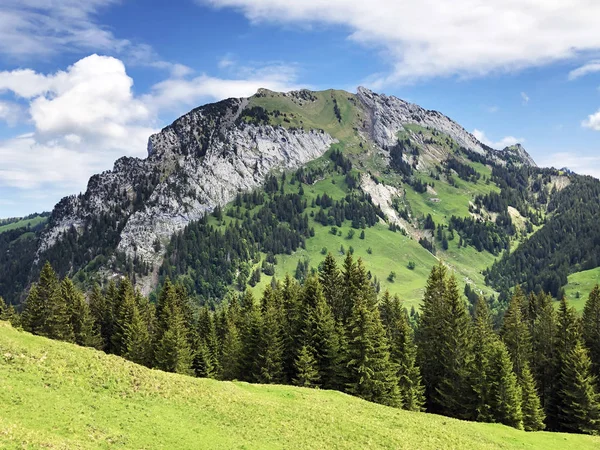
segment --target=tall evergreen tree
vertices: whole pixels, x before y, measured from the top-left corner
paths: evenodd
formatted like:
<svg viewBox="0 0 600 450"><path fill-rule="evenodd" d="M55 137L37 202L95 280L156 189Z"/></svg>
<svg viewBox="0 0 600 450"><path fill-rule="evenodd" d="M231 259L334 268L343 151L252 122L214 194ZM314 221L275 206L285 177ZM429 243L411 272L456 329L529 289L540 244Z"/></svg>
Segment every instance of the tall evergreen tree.
<svg viewBox="0 0 600 450"><path fill-rule="evenodd" d="M441 327L443 331L443 338L441 342L438 356L442 363L442 376L434 394L434 398L440 406L442 413L453 417L468 418L471 412L469 406L472 402L472 393L469 381L469 371L472 359L471 321L466 304L459 291L455 277L451 276L448 280L443 301L443 305L441 321Z"/></svg>
<svg viewBox="0 0 600 450"><path fill-rule="evenodd" d="M344 314L344 310L342 293L340 289L341 281L341 276L334 256L329 252L319 267L319 280L323 289L323 293L327 302L329 305L336 320L342 320Z"/></svg>
<svg viewBox="0 0 600 450"><path fill-rule="evenodd" d="M422 304L416 336L418 364L420 366L426 395L427 407L430 412L441 413L441 406L437 398L436 390L439 385L444 374L444 368L440 357L442 343L445 338L443 329L441 325L444 314L444 299L446 295L446 268L440 264L433 267L427 282Z"/></svg>
<svg viewBox="0 0 600 450"><path fill-rule="evenodd" d="M470 385L473 392L472 419L477 421L488 422L493 421L492 409L491 386L491 361L493 345L497 338L493 330L492 320L488 305L484 298L479 296L475 304L474 313L473 340L473 358L470 370Z"/></svg>
<svg viewBox="0 0 600 450"><path fill-rule="evenodd" d="M582 333L583 341L588 350L589 356L592 363L592 370L596 377L600 377L600 286L596 285L590 293L584 308L582 318Z"/></svg>
<svg viewBox="0 0 600 450"><path fill-rule="evenodd" d="M34 334L41 334L43 331L47 312L45 304L43 303L38 290L37 284L33 284L30 289L27 298L26 297L24 308L21 319L23 329Z"/></svg>
<svg viewBox="0 0 600 450"><path fill-rule="evenodd" d="M135 294L131 283L128 278L123 278L120 282L117 291L114 304L114 326L113 333L111 337L111 350L116 354L121 356L125 354L127 350L126 337L128 328L130 327L136 307Z"/></svg>
<svg viewBox="0 0 600 450"><path fill-rule="evenodd" d="M361 263L359 259L356 274L357 280L351 280L354 286L358 287L352 306L352 312L348 322L348 334L349 378L348 391L352 394L373 402L380 403L391 406L399 406L401 402L399 388L399 382L396 372L396 368L390 358L389 346L379 313L372 303L373 292L370 284L361 283Z"/></svg>
<svg viewBox="0 0 600 450"><path fill-rule="evenodd" d="M226 313L226 330L224 338L220 364L222 368L222 378L226 380L233 380L241 378L240 367L242 347L242 343L240 333L238 326L238 313L237 308L238 301L236 297L227 308ZM234 303L236 307L232 307Z"/></svg>
<svg viewBox="0 0 600 450"><path fill-rule="evenodd" d="M290 381L294 379L296 375L296 359L301 341L302 315L307 312L302 309L300 287L296 281L288 274L281 286L277 288L281 290L282 305L284 314L282 325L283 343L283 363L284 379Z"/></svg>
<svg viewBox="0 0 600 450"><path fill-rule="evenodd" d="M532 346L532 364L531 368L538 388L541 402L547 417L551 414L554 400L556 384L556 378L555 374L556 366L556 340L557 336L556 327L556 313L550 296L542 293L536 296L536 312L533 321Z"/></svg>
<svg viewBox="0 0 600 450"><path fill-rule="evenodd" d="M295 385L303 387L318 387L319 379L319 373L316 360L313 355L312 349L305 345L301 347L297 360L296 358L296 377L293 381Z"/></svg>
<svg viewBox="0 0 600 450"><path fill-rule="evenodd" d="M108 352L110 349L111 344L110 343L113 330L113 310L112 305L107 301L107 297L103 294L98 284L95 283L89 296L89 309L94 321L94 333L99 334L101 341L101 348Z"/></svg>
<svg viewBox="0 0 600 450"><path fill-rule="evenodd" d="M490 361L490 381L491 405L491 414L494 421L517 428L523 429L523 416L521 407L522 397L521 390L516 376L513 369L512 361L504 343L496 339L492 345Z"/></svg>
<svg viewBox="0 0 600 450"><path fill-rule="evenodd" d="M257 357L257 369L255 373L257 381L261 383L280 383L283 379L283 340L281 327L283 318L281 303L276 292L269 285L264 290L261 306L263 318L260 331Z"/></svg>
<svg viewBox="0 0 600 450"><path fill-rule="evenodd" d="M560 387L561 409L558 414L559 428L566 431L593 434L598 434L600 430L600 398L597 392L597 381L591 372L591 362L587 353L580 340L576 340L573 346L563 360L560 375Z"/></svg>
<svg viewBox="0 0 600 450"><path fill-rule="evenodd" d="M390 345L390 353L392 362L396 365L401 402L400 406L404 409L414 411L423 411L425 402L424 389L421 378L420 370L416 363L416 347L413 340L413 331L410 325L407 313L398 297L391 297L387 290L380 301L380 309L381 317Z"/></svg>
<svg viewBox="0 0 600 450"><path fill-rule="evenodd" d="M8 321L14 327L20 325L20 318L13 305L7 305L2 297L0 295L0 320L4 321Z"/></svg>
<svg viewBox="0 0 600 450"><path fill-rule="evenodd" d="M501 337L509 352L513 365L515 373L520 377L523 367L527 364L531 357L531 338L527 324L523 316L523 310L526 309L526 299L520 287L516 286L513 295L504 316L501 332Z"/></svg>
<svg viewBox="0 0 600 450"><path fill-rule="evenodd" d="M522 402L523 424L525 431L536 431L543 430L545 427L544 423L545 415L537 391L534 379L528 364L523 367L519 381L522 392Z"/></svg>
<svg viewBox="0 0 600 450"><path fill-rule="evenodd" d="M139 309L136 304L132 310L131 320L125 324L124 346L124 352L123 356L131 361L141 365L150 366L152 361L152 349L151 340L147 324L140 313Z"/></svg>
<svg viewBox="0 0 600 450"><path fill-rule="evenodd" d="M242 349L241 353L240 368L243 380L252 382L258 380L258 356L260 337L262 330L262 318L259 308L256 306L254 297L251 291L247 290L241 299L241 316L242 318L240 330Z"/></svg>
<svg viewBox="0 0 600 450"><path fill-rule="evenodd" d="M70 325L73 331L74 338L74 342L82 346L88 346L97 348L101 348L101 339L94 326L94 320L92 316L88 305L82 292L77 289L70 278L66 277L62 280L60 288L62 297L67 305L67 309Z"/></svg>

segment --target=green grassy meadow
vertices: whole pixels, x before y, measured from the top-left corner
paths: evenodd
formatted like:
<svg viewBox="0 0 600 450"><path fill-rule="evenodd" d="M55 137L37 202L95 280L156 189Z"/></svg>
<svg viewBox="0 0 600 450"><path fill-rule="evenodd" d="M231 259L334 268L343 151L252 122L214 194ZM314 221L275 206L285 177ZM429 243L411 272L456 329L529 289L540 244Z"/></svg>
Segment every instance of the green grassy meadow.
<svg viewBox="0 0 600 450"><path fill-rule="evenodd" d="M46 222L48 217L37 216L30 219L24 219L4 225L0 225L0 233L20 228L24 228L29 226L33 227L42 223Z"/></svg>
<svg viewBox="0 0 600 450"><path fill-rule="evenodd" d="M118 357L17 331L4 322L0 324L0 448L15 449L151 449L396 449L592 449L600 447L600 437L549 433L528 433L501 425L473 423L422 413L413 413L367 402L338 392L273 385L258 385L193 378L144 368Z"/></svg>
<svg viewBox="0 0 600 450"><path fill-rule="evenodd" d="M589 294L596 284L600 284L600 268L596 268L590 270L582 271L568 276L568 283L565 287L565 292L567 300L569 300L569 304L576 308L578 311L582 311L588 298Z"/></svg>

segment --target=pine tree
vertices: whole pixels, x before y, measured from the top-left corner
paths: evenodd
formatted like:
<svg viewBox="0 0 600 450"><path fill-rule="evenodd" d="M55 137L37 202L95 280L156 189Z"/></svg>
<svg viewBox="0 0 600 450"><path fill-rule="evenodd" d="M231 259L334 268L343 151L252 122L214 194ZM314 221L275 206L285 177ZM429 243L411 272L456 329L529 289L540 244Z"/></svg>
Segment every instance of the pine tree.
<svg viewBox="0 0 600 450"><path fill-rule="evenodd" d="M124 357L131 361L141 365L150 366L152 359L152 349L150 335L145 321L142 317L136 304L132 311L131 321L125 324L124 349Z"/></svg>
<svg viewBox="0 0 600 450"><path fill-rule="evenodd" d="M209 378L219 378L221 374L219 347L220 347L213 316L210 313L207 307L203 307L200 311L198 319L197 336L197 344L198 350L196 353L194 366L198 376Z"/></svg>
<svg viewBox="0 0 600 450"><path fill-rule="evenodd" d="M156 345L155 354L156 367L165 371L189 375L193 374L192 366L193 362L193 354L189 344L188 339L184 316L176 303L170 310L162 324L163 328L163 333Z"/></svg>
<svg viewBox="0 0 600 450"><path fill-rule="evenodd" d="M0 295L0 320L4 321L8 321L14 327L20 326L20 318L13 305L7 305L2 297Z"/></svg>
<svg viewBox="0 0 600 450"><path fill-rule="evenodd" d="M241 299L241 316L242 318L240 330L240 334L242 346L240 365L240 370L244 381L254 382L259 378L257 367L260 336L262 327L262 317L259 310L256 306L254 297L251 291L247 290Z"/></svg>
<svg viewBox="0 0 600 450"><path fill-rule="evenodd" d="M582 333L583 341L588 350L589 356L592 363L592 370L596 377L600 377L600 286L596 285L590 293L585 305L582 317Z"/></svg>
<svg viewBox="0 0 600 450"><path fill-rule="evenodd" d="M396 365L399 382L399 387L402 409L414 411L423 411L425 402L424 391L419 368L416 364L416 347L413 341L413 332L409 322L408 316L398 297L391 297L387 290L380 301L380 310L382 322L384 326L390 346L391 361Z"/></svg>
<svg viewBox="0 0 600 450"><path fill-rule="evenodd" d="M25 304L21 319L22 325L24 330L34 334L42 334L46 316L46 308L40 297L37 285L33 284L31 287L25 302Z"/></svg>
<svg viewBox="0 0 600 450"><path fill-rule="evenodd" d="M564 385L565 379L560 376L568 362L572 351L580 340L580 333L579 324L576 311L568 305L564 296L559 303L557 321L555 347L555 358L553 367L551 368L552 372L554 389L552 401L546 413L547 415L549 428L553 430L562 428L561 422L562 422L561 416L567 405L570 400L564 397L563 392L569 388Z"/></svg>
<svg viewBox="0 0 600 450"><path fill-rule="evenodd" d="M600 398L596 390L597 379L591 373L591 362L587 353L581 342L577 339L572 348L564 358L560 374L560 395L562 408L558 415L559 424L560 428L566 431L593 434L600 432Z"/></svg>
<svg viewBox="0 0 600 450"><path fill-rule="evenodd" d="M293 380L295 385L303 387L318 387L319 379L319 372L317 367L317 363L313 355L313 351L307 346L305 345L301 347L297 360L296 358L296 378Z"/></svg>
<svg viewBox="0 0 600 450"><path fill-rule="evenodd" d="M321 284L325 298L331 309L335 319L340 320L342 319L344 312L343 299L340 288L341 282L340 280L341 276L334 256L329 252L326 257L319 267L319 280Z"/></svg>
<svg viewBox="0 0 600 450"><path fill-rule="evenodd" d="M367 400L391 406L399 406L401 401L399 389L399 382L396 372L396 368L390 358L389 346L379 313L370 300L373 295L371 286L358 283L354 285L359 287L352 305L352 311L348 323L348 336L349 376L348 391L352 394Z"/></svg>
<svg viewBox="0 0 600 450"><path fill-rule="evenodd" d="M258 382L267 384L272 383L280 383L283 379L283 341L281 328L283 317L280 300L276 298L276 293L267 285L263 294L261 307L263 318L260 331L256 364L257 366L255 373Z"/></svg>
<svg viewBox="0 0 600 450"><path fill-rule="evenodd" d="M136 307L135 296L132 285L128 278L123 278L119 284L114 303L114 326L113 333L111 337L111 350L117 355L122 356L127 352L126 339L127 331L131 324Z"/></svg>
<svg viewBox="0 0 600 450"><path fill-rule="evenodd" d="M461 296L453 275L447 282L442 308L441 327L443 331L438 354L431 356L440 358L442 365L441 378L433 393L434 399L441 408L441 413L453 417L468 418L471 412L468 405L472 403L472 398L469 380L469 370L472 358L471 321L465 302Z"/></svg>
<svg viewBox="0 0 600 450"><path fill-rule="evenodd" d="M90 312L89 306L82 292L77 289L70 278L66 277L62 280L60 288L62 297L67 305L67 309L70 325L73 331L74 341L77 345L99 348L101 344L100 336L95 332L94 325L94 320Z"/></svg>
<svg viewBox="0 0 600 450"><path fill-rule="evenodd" d="M521 288L516 286L513 295L504 316L501 332L501 337L507 348L511 357L515 373L520 377L523 368L531 358L531 338L527 324L523 316L523 311L526 300Z"/></svg>
<svg viewBox="0 0 600 450"><path fill-rule="evenodd" d="M519 382L522 392L522 403L523 425L525 431L539 431L545 428L544 422L545 416L536 388L534 379L527 363L522 369L521 375Z"/></svg>
<svg viewBox="0 0 600 450"><path fill-rule="evenodd" d="M223 340L223 346L220 364L222 368L222 378L226 380L235 380L241 378L240 369L240 364L242 348L242 344L239 330L236 322L237 318L231 315L230 312L232 308L230 306L227 310L226 322L227 326L225 336Z"/></svg>
<svg viewBox="0 0 600 450"><path fill-rule="evenodd" d="M530 321L533 316L532 351L532 364L531 368L538 388L541 402L547 417L552 413L552 408L556 385L556 340L557 336L556 327L556 314L551 297L545 294L536 295L535 306L535 315L530 316ZM548 428L550 425L547 420Z"/></svg>
<svg viewBox="0 0 600 450"><path fill-rule="evenodd" d="M302 321L300 333L301 346L306 346L310 348L316 361L319 376L322 386L327 389L342 389L344 385L345 374L344 361L341 351L341 342L336 323L329 305L325 299L321 284L316 276L309 276L302 291Z"/></svg>
<svg viewBox="0 0 600 450"><path fill-rule="evenodd" d="M473 341L473 360L470 369L470 386L474 393L471 418L476 421L489 422L494 421L491 410L492 406L490 379L491 366L491 354L493 349L493 345L497 338L493 330L491 315L487 303L483 297L479 296L475 305L474 314Z"/></svg>
<svg viewBox="0 0 600 450"><path fill-rule="evenodd" d="M101 344L101 348L109 352L113 326L113 313L112 304L109 304L106 297L102 293L98 285L95 283L89 297L89 309L94 321L94 328L93 333L100 335Z"/></svg>
<svg viewBox="0 0 600 450"><path fill-rule="evenodd" d="M360 289L356 284L356 265L350 252L347 252L343 265L341 276L341 284L339 304L338 320L342 320L342 323L346 324L350 317L352 310L352 306L358 295Z"/></svg>
<svg viewBox="0 0 600 450"><path fill-rule="evenodd" d="M282 305L284 314L282 326L283 342L283 363L284 379L290 381L294 379L296 375L296 356L298 352L301 339L301 331L302 323L301 314L305 312L301 306L300 293L300 286L288 273L282 285L277 288L281 290Z"/></svg>
<svg viewBox="0 0 600 450"><path fill-rule="evenodd" d="M510 426L520 429L523 429L523 416L521 407L522 397L521 390L514 372L510 356L504 343L496 339L492 345L492 349L490 361L490 373L491 415L495 421Z"/></svg>
<svg viewBox="0 0 600 450"><path fill-rule="evenodd" d="M441 326L444 313L443 308L446 291L446 268L440 264L433 267L427 282L420 313L418 326L415 338L417 345L417 360L421 370L425 391L428 411L436 413L441 412L441 406L437 399L436 390L444 373L442 362L439 357L444 337L444 331Z"/></svg>

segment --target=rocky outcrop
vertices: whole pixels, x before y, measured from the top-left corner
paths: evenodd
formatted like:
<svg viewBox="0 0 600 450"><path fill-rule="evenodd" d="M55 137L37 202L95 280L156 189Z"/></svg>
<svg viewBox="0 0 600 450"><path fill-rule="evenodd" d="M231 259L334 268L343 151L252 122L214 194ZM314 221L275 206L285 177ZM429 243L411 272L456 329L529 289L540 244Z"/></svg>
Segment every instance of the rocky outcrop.
<svg viewBox="0 0 600 450"><path fill-rule="evenodd" d="M62 200L53 212L48 230L42 238L38 256L57 242L62 233L74 227L80 233L102 214L108 214L116 223L120 234L115 248L129 258L145 262L156 269L162 261L163 251L171 236L192 221L233 200L237 193L253 189L262 184L267 174L273 170L295 169L323 155L336 140L321 130L288 129L266 125L258 126L236 121L248 101L244 99L233 99L193 110L150 138L147 159L123 158L115 163L114 169L91 177L85 195L68 197ZM141 286L149 290L150 284L141 279Z"/></svg>

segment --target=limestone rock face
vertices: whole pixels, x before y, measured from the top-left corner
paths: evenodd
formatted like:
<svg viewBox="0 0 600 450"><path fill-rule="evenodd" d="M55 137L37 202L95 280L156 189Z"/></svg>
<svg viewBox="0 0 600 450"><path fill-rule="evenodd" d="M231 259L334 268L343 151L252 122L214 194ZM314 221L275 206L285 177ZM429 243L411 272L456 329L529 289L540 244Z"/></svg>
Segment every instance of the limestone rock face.
<svg viewBox="0 0 600 450"><path fill-rule="evenodd" d="M449 136L460 145L473 152L497 159L503 159L507 151L513 153L525 164L536 166L535 162L520 144L503 150L497 150L483 144L460 125L438 111L427 110L415 104L410 103L395 97L375 93L363 87L359 87L356 94L370 114L370 131L372 138L380 147L385 148L394 144L397 139L397 133L402 130L405 124L415 124L434 129Z"/></svg>
<svg viewBox="0 0 600 450"><path fill-rule="evenodd" d="M162 259L165 246L173 234L182 229L190 222L233 200L237 193L250 190L262 184L268 173L275 169L295 169L323 155L336 140L321 130L293 130L265 125L258 126L235 121L248 101L244 99L233 99L191 111L149 139L147 159L121 158L115 164L114 169L91 177L85 195L67 197L60 202L53 212L48 229L42 239L38 255L56 243L62 233L74 227L81 234L91 222L106 213L117 218L116 228L119 233L115 248L131 259L136 258L157 269ZM141 286L147 291L150 284L141 279Z"/></svg>

